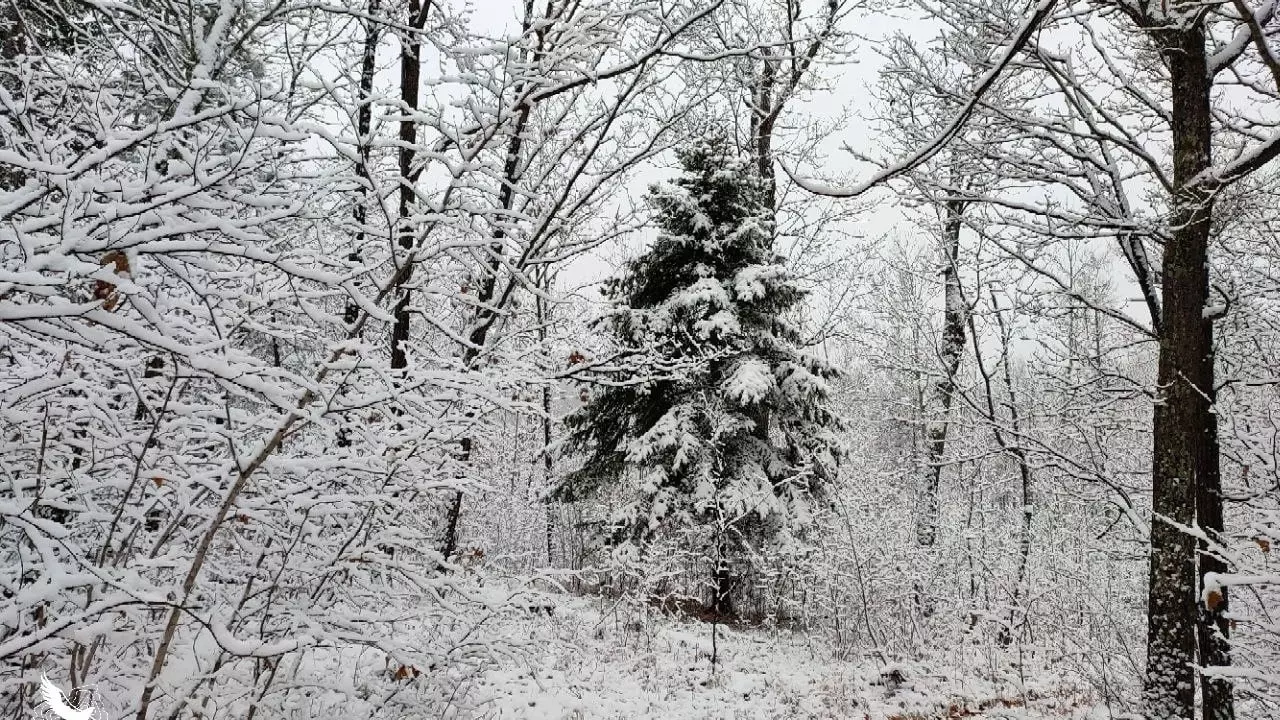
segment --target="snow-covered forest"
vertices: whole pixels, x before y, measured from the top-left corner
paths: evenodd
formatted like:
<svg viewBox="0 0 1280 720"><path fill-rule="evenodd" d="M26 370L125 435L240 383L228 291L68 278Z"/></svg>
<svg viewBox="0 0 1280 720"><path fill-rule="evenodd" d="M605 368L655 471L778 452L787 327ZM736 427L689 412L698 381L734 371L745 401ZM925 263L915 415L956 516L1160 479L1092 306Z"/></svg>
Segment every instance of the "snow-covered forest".
<svg viewBox="0 0 1280 720"><path fill-rule="evenodd" d="M1280 8L1276 0L0 0L0 718L71 720L545 718L715 718L1264 720L1280 713L1280 256Z"/></svg>

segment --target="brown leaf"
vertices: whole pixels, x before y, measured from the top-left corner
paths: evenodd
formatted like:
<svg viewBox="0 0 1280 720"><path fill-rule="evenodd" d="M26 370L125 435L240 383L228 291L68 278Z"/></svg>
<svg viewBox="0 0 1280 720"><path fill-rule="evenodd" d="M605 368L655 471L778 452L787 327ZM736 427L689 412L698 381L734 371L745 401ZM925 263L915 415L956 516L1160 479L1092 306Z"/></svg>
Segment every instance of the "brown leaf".
<svg viewBox="0 0 1280 720"><path fill-rule="evenodd" d="M95 281L93 295L95 299L103 301L103 308L110 313L118 306L120 298L116 291L116 284L102 280ZM131 270L128 258L122 251L114 250L105 254L99 264L103 266L111 265L115 274L126 277L130 276Z"/></svg>
<svg viewBox="0 0 1280 720"><path fill-rule="evenodd" d="M114 272L119 275L129 275L131 270L128 258L124 253L118 250L114 250L104 255L100 263L103 267L111 263L114 267Z"/></svg>
<svg viewBox="0 0 1280 720"><path fill-rule="evenodd" d="M114 310L118 302L118 297L115 292L115 285L101 280L95 282L93 295L94 299L103 301L103 308L109 312Z"/></svg>
<svg viewBox="0 0 1280 720"><path fill-rule="evenodd" d="M1211 611L1216 610L1223 603L1224 597L1218 590L1210 590L1207 594L1205 600L1206 607Z"/></svg>
<svg viewBox="0 0 1280 720"><path fill-rule="evenodd" d="M152 480L156 487L158 488L163 486L165 482L165 478L157 475L152 477Z"/></svg>
<svg viewBox="0 0 1280 720"><path fill-rule="evenodd" d="M1269 553L1271 546L1271 542L1269 538L1262 536L1256 537L1255 541L1263 553Z"/></svg>

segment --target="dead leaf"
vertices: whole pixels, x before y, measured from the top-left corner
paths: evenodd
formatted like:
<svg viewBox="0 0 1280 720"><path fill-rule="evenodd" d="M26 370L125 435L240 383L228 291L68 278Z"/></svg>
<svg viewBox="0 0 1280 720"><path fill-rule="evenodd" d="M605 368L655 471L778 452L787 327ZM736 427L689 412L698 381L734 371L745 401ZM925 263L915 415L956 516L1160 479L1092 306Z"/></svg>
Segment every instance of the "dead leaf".
<svg viewBox="0 0 1280 720"><path fill-rule="evenodd" d="M97 300L103 301L103 308L109 312L113 311L118 305L120 297L117 293L115 284L102 280L95 281L93 297ZM127 277L131 274L131 270L128 258L122 251L114 250L104 255L99 264L103 266L111 265L116 275Z"/></svg>

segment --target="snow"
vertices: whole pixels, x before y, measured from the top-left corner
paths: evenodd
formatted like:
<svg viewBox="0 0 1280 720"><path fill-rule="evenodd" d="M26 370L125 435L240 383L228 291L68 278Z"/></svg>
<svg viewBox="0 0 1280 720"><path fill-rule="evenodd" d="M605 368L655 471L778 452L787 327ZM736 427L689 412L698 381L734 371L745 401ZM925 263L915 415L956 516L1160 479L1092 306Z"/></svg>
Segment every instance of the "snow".
<svg viewBox="0 0 1280 720"><path fill-rule="evenodd" d="M764 297L769 291L771 285L787 277L788 273L784 267L777 265L757 265L744 268L736 275L734 288L739 300L749 302Z"/></svg>
<svg viewBox="0 0 1280 720"><path fill-rule="evenodd" d="M729 295L719 281L712 278L702 278L685 289L674 295L670 302L675 307L682 307L693 308L701 306L706 306L712 308L720 308L730 305Z"/></svg>
<svg viewBox="0 0 1280 720"><path fill-rule="evenodd" d="M756 357L749 357L737 362L724 382L724 392L730 398L744 405L754 404L766 399L776 386L769 364Z"/></svg>
<svg viewBox="0 0 1280 720"><path fill-rule="evenodd" d="M1007 665L995 673L981 670L981 658L974 657L968 674L958 674L941 655L887 662L875 653L839 659L825 642L798 632L716 627L717 663L713 669L711 624L668 617L648 607L614 599L553 594L553 615L527 614L503 622L500 631L527 642L528 651L507 656L454 681L447 710L438 717L469 718L585 719L660 718L665 720L706 719L857 718L861 720L928 720L947 717L1083 720L1113 717L1083 690L1062 683L1060 675L1044 674L1023 684Z"/></svg>

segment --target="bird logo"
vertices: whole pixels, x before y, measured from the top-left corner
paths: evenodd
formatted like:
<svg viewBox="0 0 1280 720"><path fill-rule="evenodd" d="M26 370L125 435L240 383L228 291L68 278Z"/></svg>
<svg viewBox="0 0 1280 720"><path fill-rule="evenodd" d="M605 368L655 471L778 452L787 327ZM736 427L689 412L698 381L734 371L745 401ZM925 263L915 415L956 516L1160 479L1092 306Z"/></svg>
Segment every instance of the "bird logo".
<svg viewBox="0 0 1280 720"><path fill-rule="evenodd" d="M94 720L95 707L90 706L82 709L71 706L67 698L46 676L42 674L40 694L49 711L60 720Z"/></svg>

